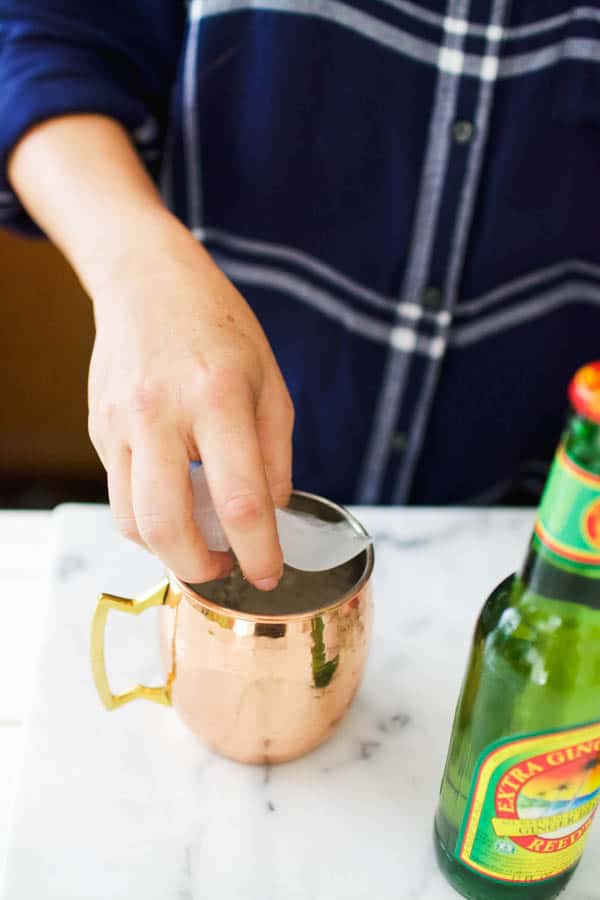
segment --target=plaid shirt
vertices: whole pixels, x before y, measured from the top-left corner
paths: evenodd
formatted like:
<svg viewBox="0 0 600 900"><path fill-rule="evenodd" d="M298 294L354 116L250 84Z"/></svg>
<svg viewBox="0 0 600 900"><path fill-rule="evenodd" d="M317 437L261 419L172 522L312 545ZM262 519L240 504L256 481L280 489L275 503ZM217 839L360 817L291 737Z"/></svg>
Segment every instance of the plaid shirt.
<svg viewBox="0 0 600 900"><path fill-rule="evenodd" d="M565 386L575 367L600 355L600 4L553 0L194 0L186 6L173 0L130 0L126 3L73 0L0 0L0 218L11 227L35 230L6 181L4 160L17 139L33 122L69 111L98 111L124 122L149 167L161 180L166 201L210 251L253 306L274 348L296 405L295 478L297 485L343 501L432 503L501 500L515 491L538 493L565 414Z"/></svg>

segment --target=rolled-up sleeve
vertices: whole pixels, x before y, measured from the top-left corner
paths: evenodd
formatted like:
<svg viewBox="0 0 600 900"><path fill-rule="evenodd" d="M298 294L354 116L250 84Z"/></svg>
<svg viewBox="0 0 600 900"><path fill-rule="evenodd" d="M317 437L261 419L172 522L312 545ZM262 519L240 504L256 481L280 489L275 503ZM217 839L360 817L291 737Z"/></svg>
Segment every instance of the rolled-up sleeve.
<svg viewBox="0 0 600 900"><path fill-rule="evenodd" d="M7 162L11 150L29 128L45 119L71 113L100 113L116 119L129 131L142 157L154 175L158 171L168 116L169 99L177 70L185 19L183 0L66 0L0 0L0 225L31 233L39 233L20 204L8 181Z"/></svg>

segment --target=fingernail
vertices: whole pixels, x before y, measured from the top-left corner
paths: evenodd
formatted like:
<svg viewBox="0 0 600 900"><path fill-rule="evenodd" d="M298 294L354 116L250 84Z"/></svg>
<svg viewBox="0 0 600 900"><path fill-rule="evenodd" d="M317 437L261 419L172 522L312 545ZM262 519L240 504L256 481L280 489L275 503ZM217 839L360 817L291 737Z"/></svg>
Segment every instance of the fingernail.
<svg viewBox="0 0 600 900"><path fill-rule="evenodd" d="M276 588L279 580L275 577L268 577L270 578L260 579L254 582L255 587L263 591L270 591Z"/></svg>

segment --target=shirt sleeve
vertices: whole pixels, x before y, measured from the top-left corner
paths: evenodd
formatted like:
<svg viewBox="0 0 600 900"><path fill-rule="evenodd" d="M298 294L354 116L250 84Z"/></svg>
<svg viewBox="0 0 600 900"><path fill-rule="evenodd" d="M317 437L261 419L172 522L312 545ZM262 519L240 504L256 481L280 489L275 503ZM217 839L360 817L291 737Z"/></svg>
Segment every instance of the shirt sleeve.
<svg viewBox="0 0 600 900"><path fill-rule="evenodd" d="M51 117L72 113L101 113L115 118L129 131L142 157L153 175L158 172L167 123L170 97L177 70L185 23L184 0L7 0L0 0L0 224L31 234L40 233L19 202L7 178L7 160L12 148L31 126Z"/></svg>

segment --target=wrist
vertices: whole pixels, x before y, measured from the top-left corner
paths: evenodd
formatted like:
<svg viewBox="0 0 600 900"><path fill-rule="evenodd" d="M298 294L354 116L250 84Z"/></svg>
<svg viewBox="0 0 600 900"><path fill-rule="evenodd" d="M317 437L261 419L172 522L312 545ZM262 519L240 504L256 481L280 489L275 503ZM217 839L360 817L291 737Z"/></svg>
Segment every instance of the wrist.
<svg viewBox="0 0 600 900"><path fill-rule="evenodd" d="M91 246L85 246L73 261L81 281L91 297L95 309L99 309L117 293L121 294L128 285L134 285L158 268L165 266L165 259L169 258L169 248L175 243L196 243L193 237L171 213L160 203L150 203L128 210L126 215L121 215L108 235L95 233Z"/></svg>

